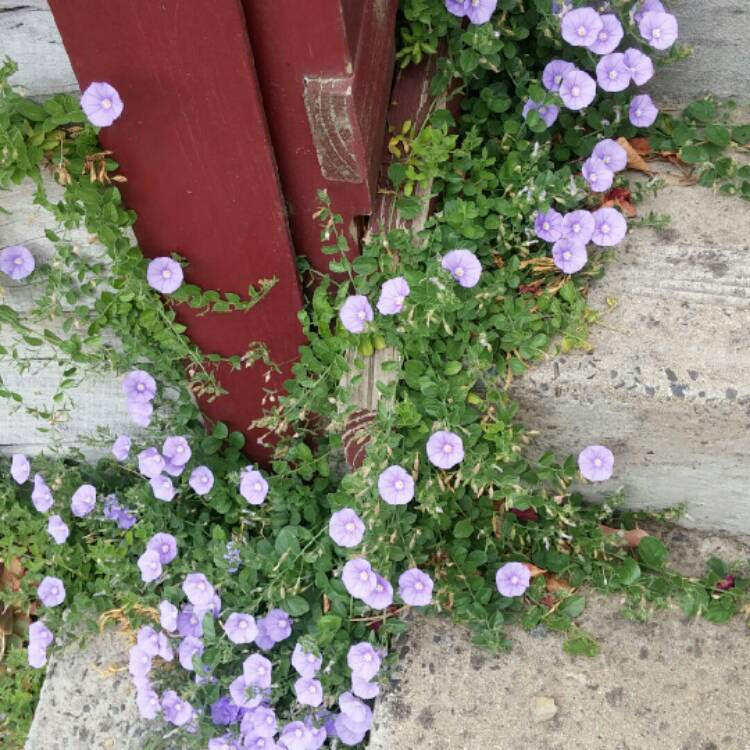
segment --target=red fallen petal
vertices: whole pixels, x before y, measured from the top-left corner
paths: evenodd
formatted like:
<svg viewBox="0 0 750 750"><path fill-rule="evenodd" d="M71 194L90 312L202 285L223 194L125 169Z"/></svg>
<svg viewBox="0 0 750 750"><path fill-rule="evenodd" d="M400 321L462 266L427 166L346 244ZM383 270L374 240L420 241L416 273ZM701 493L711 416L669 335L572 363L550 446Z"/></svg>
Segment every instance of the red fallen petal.
<svg viewBox="0 0 750 750"><path fill-rule="evenodd" d="M539 519L539 515L534 508L530 508L523 510L515 508L511 508L510 512L514 514L519 520L523 522L536 521Z"/></svg>
<svg viewBox="0 0 750 750"><path fill-rule="evenodd" d="M729 574L716 584L716 588L725 591L730 589L735 586L735 576Z"/></svg>

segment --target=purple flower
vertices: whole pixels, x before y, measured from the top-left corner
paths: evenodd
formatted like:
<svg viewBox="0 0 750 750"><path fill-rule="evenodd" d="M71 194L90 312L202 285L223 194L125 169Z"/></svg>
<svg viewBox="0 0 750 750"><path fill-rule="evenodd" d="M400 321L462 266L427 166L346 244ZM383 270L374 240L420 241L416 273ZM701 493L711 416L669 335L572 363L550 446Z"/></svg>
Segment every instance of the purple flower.
<svg viewBox="0 0 750 750"><path fill-rule="evenodd" d="M225 695L221 697L210 706L210 713L213 724L217 726L227 726L235 723L240 720L241 713L240 708L232 701L230 697Z"/></svg>
<svg viewBox="0 0 750 750"><path fill-rule="evenodd" d="M235 612L229 615L224 626L225 631L230 641L236 644L245 644L253 642L258 634L258 629L253 616L247 614Z"/></svg>
<svg viewBox="0 0 750 750"><path fill-rule="evenodd" d="M406 604L414 606L425 606L431 604L432 600L433 582L430 576L417 568L412 568L402 573L399 579L399 594L401 598Z"/></svg>
<svg viewBox="0 0 750 750"><path fill-rule="evenodd" d="M214 482L214 476L210 469L206 466L201 465L195 468L192 472L188 481L190 486L197 495L205 495L212 489Z"/></svg>
<svg viewBox="0 0 750 750"><path fill-rule="evenodd" d="M624 238L627 231L627 224L625 219L621 213L615 209L610 207L599 209L592 214L595 222L595 228L592 239L595 245L606 247L617 245Z"/></svg>
<svg viewBox="0 0 750 750"><path fill-rule="evenodd" d="M480 262L474 253L466 249L457 249L449 252L443 256L441 263L442 268L449 272L458 283L465 288L471 288L477 285L480 278L482 270Z"/></svg>
<svg viewBox="0 0 750 750"><path fill-rule="evenodd" d="M132 401L128 400L126 404L129 416L132 422L138 426L142 427L146 427L149 425L151 417L153 413L153 408L152 403Z"/></svg>
<svg viewBox="0 0 750 750"><path fill-rule="evenodd" d="M596 39L588 48L593 52L601 55L608 54L614 51L621 41L624 35L623 28L617 16L610 14L606 14L599 17L602 22L602 28L598 33Z"/></svg>
<svg viewBox="0 0 750 750"><path fill-rule="evenodd" d="M242 473L239 490L242 496L250 504L255 505L259 505L263 503L267 495L269 488L268 482L259 471L248 468Z"/></svg>
<svg viewBox="0 0 750 750"><path fill-rule="evenodd" d="M640 4L632 9L636 12L633 15L636 24L640 22L646 12L658 12L663 13L667 11L660 0L641 0Z"/></svg>
<svg viewBox="0 0 750 750"><path fill-rule="evenodd" d="M624 63L624 56L621 52L605 55L596 66L597 81L600 87L607 92L616 92L623 91L630 84L630 75L629 70Z"/></svg>
<svg viewBox="0 0 750 750"><path fill-rule="evenodd" d="M597 144L593 150L592 155L603 162L606 167L614 173L624 170L627 165L627 151L615 141L611 139L604 139Z"/></svg>
<svg viewBox="0 0 750 750"><path fill-rule="evenodd" d="M85 517L93 511L96 503L96 490L91 484L83 484L75 491L71 499L71 511L74 516L81 517Z"/></svg>
<svg viewBox="0 0 750 750"><path fill-rule="evenodd" d="M295 721L284 726L279 741L280 745L287 750L307 750L312 738L312 734L305 724L299 721Z"/></svg>
<svg viewBox="0 0 750 750"><path fill-rule="evenodd" d="M564 40L573 46L589 47L596 42L599 33L603 27L603 23L598 13L590 7L583 7L570 11L563 16L561 27L562 36Z"/></svg>
<svg viewBox="0 0 750 750"><path fill-rule="evenodd" d="M179 477L183 472L186 466L182 465L178 465L174 463L170 460L166 460L164 468L164 472L173 477Z"/></svg>
<svg viewBox="0 0 750 750"><path fill-rule="evenodd" d="M633 97L629 110L629 118L631 123L637 127L650 127L655 121L659 112L658 108L655 106L650 96L645 94Z"/></svg>
<svg viewBox="0 0 750 750"><path fill-rule="evenodd" d="M178 609L173 604L167 601L162 601L159 606L160 616L160 626L169 632L174 632L177 628Z"/></svg>
<svg viewBox="0 0 750 750"><path fill-rule="evenodd" d="M313 652L305 651L301 644L297 643L291 657L291 663L295 670L303 677L312 678L320 668L322 664L322 657L316 656Z"/></svg>
<svg viewBox="0 0 750 750"><path fill-rule="evenodd" d="M127 373L124 377L122 383L122 390L129 402L144 403L151 401L156 396L156 383L154 379L148 372L141 370L134 370Z"/></svg>
<svg viewBox="0 0 750 750"><path fill-rule="evenodd" d="M323 701L323 692L322 685L319 680L309 678L301 677L294 682L294 689L298 702L302 705L308 705L314 707L320 706Z"/></svg>
<svg viewBox="0 0 750 750"><path fill-rule="evenodd" d="M639 30L642 37L654 48L658 50L665 50L671 47L678 37L678 24L676 19L673 15L663 12L648 11L643 14L639 23Z"/></svg>
<svg viewBox="0 0 750 750"><path fill-rule="evenodd" d="M160 532L153 535L147 544L146 549L155 551L159 556L161 565L165 565L173 561L177 555L177 542L174 536L168 533Z"/></svg>
<svg viewBox="0 0 750 750"><path fill-rule="evenodd" d="M176 466L182 467L188 462L192 454L190 447L186 439L180 436L173 436L167 438L163 444L162 455Z"/></svg>
<svg viewBox="0 0 750 750"><path fill-rule="evenodd" d="M200 637L204 634L201 620L196 613L194 609L191 605L183 605L177 618L177 629L180 636L185 637L189 635Z"/></svg>
<svg viewBox="0 0 750 750"><path fill-rule="evenodd" d="M29 627L29 642L39 646L45 649L51 645L54 640L54 637L52 633L41 620L39 620L32 623Z"/></svg>
<svg viewBox="0 0 750 750"><path fill-rule="evenodd" d="M403 277L396 277L387 281L382 285L379 299L377 303L377 308L380 313L386 315L393 315L401 312L406 298L410 293L409 285Z"/></svg>
<svg viewBox="0 0 750 750"><path fill-rule="evenodd" d="M165 464L165 460L159 453L155 447L149 447L138 454L138 460L139 470L141 474L150 479L157 477L162 473Z"/></svg>
<svg viewBox="0 0 750 750"><path fill-rule="evenodd" d="M637 85L642 85L649 81L654 75L654 66L651 58L636 48L628 48L623 55L623 63L630 74L632 81Z"/></svg>
<svg viewBox="0 0 750 750"><path fill-rule="evenodd" d="M354 722L358 724L368 721L369 707L356 698L350 692L345 692L339 696L339 705L341 712Z"/></svg>
<svg viewBox="0 0 750 750"><path fill-rule="evenodd" d="M383 471L378 478L378 490L381 498L387 503L391 505L401 505L406 504L412 500L414 496L414 481L410 474L399 465L392 465Z"/></svg>
<svg viewBox="0 0 750 750"><path fill-rule="evenodd" d="M582 173L592 192L603 192L607 190L612 186L614 175L604 162L592 155L582 164Z"/></svg>
<svg viewBox="0 0 750 750"><path fill-rule="evenodd" d="M128 457L131 446L131 440L129 436L125 435L120 435L115 441L112 447L112 453L117 461L125 461Z"/></svg>
<svg viewBox="0 0 750 750"><path fill-rule="evenodd" d="M488 22L495 11L497 4L497 0L445 0L445 8L452 14L459 17L467 16L472 24L480 25Z"/></svg>
<svg viewBox="0 0 750 750"><path fill-rule="evenodd" d="M245 712L242 717L241 730L242 734L251 734L258 737L265 738L271 738L277 733L277 718L273 709L262 705Z"/></svg>
<svg viewBox="0 0 750 750"><path fill-rule="evenodd" d="M524 119L528 119L529 112L533 110L537 112L548 128L556 121L559 114L559 109L557 106L550 104L538 104L529 98L525 104L522 112Z"/></svg>
<svg viewBox="0 0 750 750"><path fill-rule="evenodd" d="M20 485L24 484L28 479L30 472L30 463L24 454L12 454L10 473L14 481Z"/></svg>
<svg viewBox="0 0 750 750"><path fill-rule="evenodd" d="M372 721L372 711L368 706L355 698L349 693L344 693L339 698L339 705L341 712L334 720L334 726L336 734L341 742L350 746L358 744L362 742L366 733L370 729Z"/></svg>
<svg viewBox="0 0 750 750"><path fill-rule="evenodd" d="M53 497L49 487L46 484L43 477L40 473L36 473L34 477L34 488L31 495L32 502L35 508L39 512L47 512L53 504Z"/></svg>
<svg viewBox="0 0 750 750"><path fill-rule="evenodd" d="M241 708L250 709L257 707L263 700L263 693L253 686L248 683L243 675L241 675L232 682L229 687L231 697L234 703Z"/></svg>
<svg viewBox="0 0 750 750"><path fill-rule="evenodd" d="M366 296L362 295L350 295L345 301L339 312L340 319L345 329L352 333L358 334L363 332L368 322L372 321L374 316L369 302Z"/></svg>
<svg viewBox="0 0 750 750"><path fill-rule="evenodd" d="M582 209L567 213L563 218L562 227L562 234L564 239L569 239L580 245L585 245L590 241L594 230L594 220L592 214L588 211Z"/></svg>
<svg viewBox="0 0 750 750"><path fill-rule="evenodd" d="M357 546L362 540L365 530L364 524L354 510L350 508L344 508L333 513L329 523L329 534L335 543L343 547L351 548Z"/></svg>
<svg viewBox="0 0 750 750"><path fill-rule="evenodd" d="M563 273L570 274L575 273L585 266L588 258L586 246L574 240L563 238L554 244L552 250L552 256L555 264Z"/></svg>
<svg viewBox="0 0 750 750"><path fill-rule="evenodd" d="M123 508L122 507L117 519L117 527L123 530L126 530L132 527L137 521L137 517L133 511Z"/></svg>
<svg viewBox="0 0 750 750"><path fill-rule="evenodd" d="M116 119L121 115L124 105L116 89L107 82L92 82L86 89L81 97L80 102L83 112L91 123L97 127L104 127L111 126Z"/></svg>
<svg viewBox="0 0 750 750"><path fill-rule="evenodd" d="M187 575L182 585L182 589L190 602L194 607L206 609L210 607L215 594L214 589L204 574L200 573L192 573Z"/></svg>
<svg viewBox="0 0 750 750"><path fill-rule="evenodd" d="M542 82L546 89L552 92L558 92L565 74L576 69L576 67L573 63L563 60L556 59L549 62L545 67L542 76Z"/></svg>
<svg viewBox="0 0 750 750"><path fill-rule="evenodd" d="M155 657L159 655L160 646L159 645L159 635L153 627L149 626L141 626L137 632L137 646L140 648L151 657Z"/></svg>
<svg viewBox="0 0 750 750"><path fill-rule="evenodd" d="M575 111L583 109L593 102L596 94L596 83L593 78L586 73L576 69L565 74L562 81L559 92L564 104L567 108Z"/></svg>
<svg viewBox="0 0 750 750"><path fill-rule="evenodd" d="M343 584L350 595L356 598L362 599L370 594L374 590L376 583L376 575L368 561L361 558L350 560L344 565L341 576Z"/></svg>
<svg viewBox="0 0 750 750"><path fill-rule="evenodd" d="M352 683L351 691L353 694L362 699L367 700L375 698L380 692L380 688L377 683L373 683L354 674L352 674L351 685Z"/></svg>
<svg viewBox="0 0 750 750"><path fill-rule="evenodd" d="M263 689L271 687L272 671L272 664L268 659L259 654L253 654L243 661L243 675L247 685Z"/></svg>
<svg viewBox="0 0 750 750"><path fill-rule="evenodd" d="M193 660L195 656L201 657L204 652L204 645L203 641L196 637L192 636L187 636L181 641L178 652L180 664L186 670L191 671L195 669L193 665Z"/></svg>
<svg viewBox="0 0 750 750"><path fill-rule="evenodd" d="M275 643L285 640L291 635L292 629L292 622L289 614L281 608L274 608L268 612L264 619L263 617L265 634Z"/></svg>
<svg viewBox="0 0 750 750"><path fill-rule="evenodd" d="M157 694L153 688L149 687L137 691L136 700L140 717L151 721L156 718L161 711L161 705Z"/></svg>
<svg viewBox="0 0 750 750"><path fill-rule="evenodd" d="M518 562L509 562L500 567L496 574L496 585L499 593L506 597L514 597L521 596L528 588L530 584L531 576L530 570L524 565Z"/></svg>
<svg viewBox="0 0 750 750"><path fill-rule="evenodd" d="M160 475L149 480L149 483L152 489L155 498L167 502L171 502L176 494L176 491L170 478L164 475Z"/></svg>
<svg viewBox="0 0 750 750"><path fill-rule="evenodd" d="M35 261L29 250L25 246L17 245L9 246L0 251L0 270L10 278L17 281L27 277L35 270Z"/></svg>
<svg viewBox="0 0 750 750"><path fill-rule="evenodd" d="M461 462L465 455L461 437L452 432L446 431L437 431L431 435L427 442L426 447L427 455L431 463L435 466L442 469L449 469Z"/></svg>
<svg viewBox="0 0 750 750"><path fill-rule="evenodd" d="M150 582L155 580L162 574L163 570L158 553L152 550L146 550L139 558L137 563L141 573L141 577L144 582Z"/></svg>
<svg viewBox="0 0 750 750"><path fill-rule="evenodd" d="M266 651L272 649L276 642L268 635L266 628L266 623L265 618L259 618L256 622L258 629L258 634L255 639L255 645Z"/></svg>
<svg viewBox="0 0 750 750"><path fill-rule="evenodd" d="M578 463L579 469L583 477L593 482L604 481L610 479L613 473L614 461L613 453L607 447L599 445L592 445L585 448L578 456Z"/></svg>
<svg viewBox="0 0 750 750"><path fill-rule="evenodd" d="M47 662L46 655L46 649L38 645L29 643L27 654L28 662L31 667L39 669L43 667Z"/></svg>
<svg viewBox="0 0 750 750"><path fill-rule="evenodd" d="M547 211L538 213L535 220L535 235L546 242L554 242L562 237L562 215L554 209L550 209Z"/></svg>
<svg viewBox="0 0 750 750"><path fill-rule="evenodd" d="M147 280L149 285L155 290L164 294L170 294L174 292L181 286L184 277L182 268L179 263L170 258L165 256L154 258L148 265L147 270Z"/></svg>
<svg viewBox="0 0 750 750"><path fill-rule="evenodd" d="M152 662L151 658L147 652L137 645L134 645L129 652L129 672L134 677L143 677L151 671L152 666Z"/></svg>
<svg viewBox="0 0 750 750"><path fill-rule="evenodd" d="M223 554L224 559L227 563L227 572L234 573L238 571L241 563L241 553L240 549L234 541L231 540L227 542L224 555Z"/></svg>
<svg viewBox="0 0 750 750"><path fill-rule="evenodd" d="M60 515L53 515L49 517L47 530L57 544L63 544L67 539L69 535L69 529L63 520Z"/></svg>
<svg viewBox="0 0 750 750"><path fill-rule="evenodd" d="M66 594L64 585L61 579L47 575L40 583L37 590L37 594L41 602L48 607L53 607L57 606L63 602Z"/></svg>
<svg viewBox="0 0 750 750"><path fill-rule="evenodd" d="M277 744L272 737L262 737L255 734L243 736L243 750L286 750L282 746ZM234 744L230 750L235 750Z"/></svg>
<svg viewBox="0 0 750 750"><path fill-rule="evenodd" d="M238 750L238 745L229 735L224 737L215 737L208 740L208 750ZM244 748L250 748L253 746L248 743L247 737L243 739ZM261 747L260 750L267 750Z"/></svg>
<svg viewBox="0 0 750 750"><path fill-rule="evenodd" d="M376 573L376 583L372 592L363 598L364 603L374 609L385 609L393 604L393 588L389 581Z"/></svg>
<svg viewBox="0 0 750 750"><path fill-rule="evenodd" d="M165 633L158 633L158 656L166 661L172 661L174 655L168 637Z"/></svg>
<svg viewBox="0 0 750 750"><path fill-rule="evenodd" d="M181 699L175 691L171 690L167 690L162 694L161 703L165 719L176 726L183 726L189 722L194 718L194 710L188 702Z"/></svg>

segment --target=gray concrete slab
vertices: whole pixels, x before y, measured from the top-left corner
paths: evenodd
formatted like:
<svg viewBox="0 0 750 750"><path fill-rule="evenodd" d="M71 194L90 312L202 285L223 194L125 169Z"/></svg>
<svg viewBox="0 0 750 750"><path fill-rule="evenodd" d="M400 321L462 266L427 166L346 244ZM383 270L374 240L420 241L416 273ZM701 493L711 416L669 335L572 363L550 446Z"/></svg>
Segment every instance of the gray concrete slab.
<svg viewBox="0 0 750 750"><path fill-rule="evenodd" d="M473 645L468 631L441 619L416 618L410 631L395 644L400 657L389 686L377 706L369 750L625 750L749 750L750 741L750 631L742 618L725 625L686 620L678 611L656 613L649 622L635 622L618 615L618 599L589 596L588 608L580 619L581 625L600 639L601 653L596 658L570 657L562 651L562 635L539 629L529 632L511 628L512 651L496 655ZM750 557L749 543L676 529L683 557L680 565L689 572L719 548L732 557Z"/></svg>
<svg viewBox="0 0 750 750"><path fill-rule="evenodd" d="M608 445L616 455L615 476L608 482L583 487L584 494L594 500L623 487L629 506L659 508L687 502L685 524L750 534L750 339L746 333L750 328L750 205L736 198L720 197L701 187L668 187L638 210L644 216L650 210L671 216L668 229L632 229L590 294L591 307L601 312L601 323L591 331L592 353L576 352L549 359L517 381L512 392L521 405L519 416L524 425L538 433L535 442L540 451L552 449L562 456L574 454L592 442Z"/></svg>

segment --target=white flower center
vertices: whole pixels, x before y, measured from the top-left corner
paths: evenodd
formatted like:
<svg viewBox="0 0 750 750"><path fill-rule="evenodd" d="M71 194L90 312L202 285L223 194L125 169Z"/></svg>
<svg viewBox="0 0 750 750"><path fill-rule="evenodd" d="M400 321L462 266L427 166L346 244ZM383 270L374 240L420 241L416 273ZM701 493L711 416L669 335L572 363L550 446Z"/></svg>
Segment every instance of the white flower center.
<svg viewBox="0 0 750 750"><path fill-rule="evenodd" d="M263 666L259 667L257 671L260 676L264 676L266 672L266 670Z"/></svg>
<svg viewBox="0 0 750 750"><path fill-rule="evenodd" d="M597 467L601 467L602 463L601 459L599 458L595 458L593 464Z"/></svg>
<svg viewBox="0 0 750 750"><path fill-rule="evenodd" d="M549 222L545 221L542 226L544 227L542 228L546 231L550 229L550 225Z"/></svg>
<svg viewBox="0 0 750 750"><path fill-rule="evenodd" d="M384 590L384 586L382 584L378 583L376 586L376 591L381 592Z"/></svg>
<svg viewBox="0 0 750 750"><path fill-rule="evenodd" d="M316 690L315 686L314 685L310 685L308 689L308 692L311 694L315 694Z"/></svg>
<svg viewBox="0 0 750 750"><path fill-rule="evenodd" d="M609 224L603 224L600 229L600 231L604 234L608 234L610 231L610 227L607 225Z"/></svg>
<svg viewBox="0 0 750 750"><path fill-rule="evenodd" d="M580 88L576 86L575 86L571 89L571 93L573 97L578 97L580 94Z"/></svg>
<svg viewBox="0 0 750 750"><path fill-rule="evenodd" d="M556 84L560 84L562 81L562 75L556 75L554 78L555 85Z"/></svg>
<svg viewBox="0 0 750 750"><path fill-rule="evenodd" d="M639 107L637 110L636 108L635 114L637 117L641 117L642 115L642 111Z"/></svg>
<svg viewBox="0 0 750 750"><path fill-rule="evenodd" d="M22 258L20 257L16 257L13 262L14 262L14 264L18 266L22 265Z"/></svg>
<svg viewBox="0 0 750 750"><path fill-rule="evenodd" d="M577 32L579 36L580 37L585 37L587 33L586 27L584 25L580 25Z"/></svg>
<svg viewBox="0 0 750 750"><path fill-rule="evenodd" d="M572 253L569 251L565 251L563 254L563 258L566 260L570 260L572 256Z"/></svg>
<svg viewBox="0 0 750 750"><path fill-rule="evenodd" d="M366 313L363 311L361 311L357 313L357 318L360 320L365 320L366 318Z"/></svg>
<svg viewBox="0 0 750 750"><path fill-rule="evenodd" d="M163 278L167 279L171 278L171 277L172 274L170 270L166 269L162 271L162 274Z"/></svg>
<svg viewBox="0 0 750 750"><path fill-rule="evenodd" d="M184 451L184 447L181 445L179 445L176 450L178 454L179 453L183 453Z"/></svg>
<svg viewBox="0 0 750 750"><path fill-rule="evenodd" d="M516 585L519 581L518 576L514 575L513 575L510 580L513 585Z"/></svg>
<svg viewBox="0 0 750 750"><path fill-rule="evenodd" d="M151 565L151 569L153 570L157 570L157 564L156 562L152 562Z"/></svg>
<svg viewBox="0 0 750 750"><path fill-rule="evenodd" d="M609 75L610 80L614 80L617 79L618 75L617 71L615 70L611 70L608 75Z"/></svg>
<svg viewBox="0 0 750 750"><path fill-rule="evenodd" d="M608 35L607 32L603 31L599 33L599 40L601 41L605 41L608 39Z"/></svg>
<svg viewBox="0 0 750 750"><path fill-rule="evenodd" d="M369 575L366 571L362 571L360 574L360 579L363 581L365 581L369 579Z"/></svg>
<svg viewBox="0 0 750 750"><path fill-rule="evenodd" d="M202 582L198 584L198 588L200 591L204 591L206 587L204 583L203 584Z"/></svg>
<svg viewBox="0 0 750 750"><path fill-rule="evenodd" d="M652 33L653 38L658 39L660 38L661 34L661 30L657 28L658 29L654 29Z"/></svg>
<svg viewBox="0 0 750 750"><path fill-rule="evenodd" d="M112 103L110 99L106 98L102 100L101 105L103 109L108 110L112 107Z"/></svg>
<svg viewBox="0 0 750 750"><path fill-rule="evenodd" d="M247 628L248 625L246 621L245 620L241 620L239 626L242 630L243 629Z"/></svg>
<svg viewBox="0 0 750 750"><path fill-rule="evenodd" d="M402 305L404 303L405 299L406 298L402 295L398 295L395 300L398 305Z"/></svg>
<svg viewBox="0 0 750 750"><path fill-rule="evenodd" d="M612 159L608 156L605 156L602 161L606 164L609 164L611 160Z"/></svg>
<svg viewBox="0 0 750 750"><path fill-rule="evenodd" d="M445 444L443 447L443 452L447 454L452 452L453 449L451 445L449 444Z"/></svg>
<svg viewBox="0 0 750 750"><path fill-rule="evenodd" d="M417 582L415 585L415 589L418 591L422 591L424 587L422 583L421 582Z"/></svg>
<svg viewBox="0 0 750 750"><path fill-rule="evenodd" d="M580 224L574 224L572 228L574 233L580 233L581 229L581 228Z"/></svg>
<svg viewBox="0 0 750 750"><path fill-rule="evenodd" d="M167 544L163 544L161 550L162 548L162 552L166 553L169 552L169 547Z"/></svg>
<svg viewBox="0 0 750 750"><path fill-rule="evenodd" d="M258 482L256 482L253 487L254 491L259 492L261 491L262 487L260 483Z"/></svg>
<svg viewBox="0 0 750 750"><path fill-rule="evenodd" d="M142 392L145 388L144 384L142 383L138 383L136 387L136 389L140 392Z"/></svg>
<svg viewBox="0 0 750 750"><path fill-rule="evenodd" d="M462 267L458 266L455 270L454 272L457 277L461 278L464 274L464 270Z"/></svg>
<svg viewBox="0 0 750 750"><path fill-rule="evenodd" d="M193 625L196 625L198 621L196 617L192 616L190 619L190 623Z"/></svg>
<svg viewBox="0 0 750 750"><path fill-rule="evenodd" d="M372 661L372 655L368 653L369 654L365 654L363 658L365 662L369 662L368 663Z"/></svg>
<svg viewBox="0 0 750 750"><path fill-rule="evenodd" d="M400 490L404 488L404 482L401 480L397 480L395 483L395 488L398 490Z"/></svg>
<svg viewBox="0 0 750 750"><path fill-rule="evenodd" d="M345 529L350 532L354 531L356 527L354 523L353 522L349 522L345 524Z"/></svg>
<svg viewBox="0 0 750 750"><path fill-rule="evenodd" d="M52 593L53 595L57 595L58 593L58 589L56 586L52 588Z"/></svg>
<svg viewBox="0 0 750 750"><path fill-rule="evenodd" d="M206 483L208 482L208 477L207 475L203 475L202 477L201 475L200 481L205 484Z"/></svg>

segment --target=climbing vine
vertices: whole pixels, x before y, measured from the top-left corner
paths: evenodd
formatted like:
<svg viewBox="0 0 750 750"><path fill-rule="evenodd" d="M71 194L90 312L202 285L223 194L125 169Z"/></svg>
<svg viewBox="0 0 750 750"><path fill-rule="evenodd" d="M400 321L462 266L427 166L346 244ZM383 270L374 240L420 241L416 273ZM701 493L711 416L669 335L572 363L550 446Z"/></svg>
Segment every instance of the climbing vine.
<svg viewBox="0 0 750 750"><path fill-rule="evenodd" d="M643 76L645 51L672 31L672 18L656 0L606 2L608 13L585 7L571 33L618 35L615 19L633 52L629 61L570 42L572 8L545 0L404 0L397 59L403 67L442 51L432 91L459 105L435 109L425 126L391 134L389 176L402 218L414 218L431 199L434 210L420 230L395 229L371 237L353 262L334 206L320 193L321 240L334 275L320 279L300 317L307 339L286 390L258 423L276 447L267 467L246 466L243 435L218 422L206 432L191 395L222 396L215 365L273 367L262 347L248 340L248 352L227 358L202 351L187 338L174 309L181 303L212 313L248 309L273 291L273 279L249 288L245 299L180 283L184 260L169 247L155 266L144 258L130 232L137 217L123 206L118 186L128 174L97 143L97 128L119 115L117 90L102 83L78 100L60 95L36 104L12 89L10 61L0 70L0 186L34 181L36 203L51 213L59 227L46 232L56 254L40 265L16 248L0 265L10 279L32 274L41 282L30 317L0 303L0 324L13 338L0 354L21 364L27 347L54 350L63 375L48 418L76 408L67 391L90 371L120 373L131 416L141 428L131 438L102 431L92 439L113 449L94 464L74 455L15 456L0 480L4 669L0 676L0 727L11 747L23 735L39 677L50 646L115 619L134 637L129 666L142 715L154 719L153 748L177 731L184 747L280 747L292 750L362 743L389 662L388 641L407 627L407 611L417 606L471 625L477 644L504 649L507 623L561 631L569 654L596 654L596 638L575 624L586 603L585 586L624 595L628 615L640 618L676 599L686 614L724 622L741 609L749 581L746 571L714 560L701 581L671 573L662 541L634 530L656 515L626 511L617 492L600 505L585 504L574 483L581 474L595 482L617 472L616 458L590 434L564 458L533 455L507 387L536 361L560 351L587 347L587 330L597 315L586 306L587 285L604 269L612 232L635 210L638 193L621 171L627 162L655 185L645 159L671 159L690 179L750 198L749 174L730 153L750 141L750 130L725 123L714 101L695 102L679 119L664 115L632 89L609 91L616 76ZM361 467L346 466L342 434L355 408L350 394L375 350L397 352L384 364L378 409L359 430L368 447ZM82 250L76 229L98 238L97 251ZM580 224L594 244L571 242L569 234ZM658 63L681 57L686 50L671 44ZM544 73L552 59L561 64L560 82ZM603 62L604 92L589 74ZM0 394L23 405L22 395L3 388Z"/></svg>

